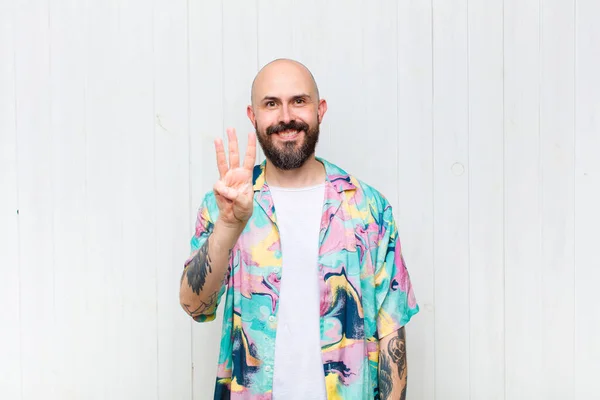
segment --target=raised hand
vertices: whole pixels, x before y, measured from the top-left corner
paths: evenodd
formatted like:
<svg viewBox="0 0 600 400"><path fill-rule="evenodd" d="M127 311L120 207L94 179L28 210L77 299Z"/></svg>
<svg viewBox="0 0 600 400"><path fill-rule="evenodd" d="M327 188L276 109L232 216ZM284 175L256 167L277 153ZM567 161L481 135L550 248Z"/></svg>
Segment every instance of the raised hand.
<svg viewBox="0 0 600 400"><path fill-rule="evenodd" d="M253 196L254 194L252 184L253 172L256 156L256 138L254 133L248 134L248 144L243 164L240 168L239 152L237 138L234 128L227 129L229 152L229 166L226 159L224 145L222 139L216 139L215 144L217 163L220 178L215 184L213 188L220 213L219 218L226 224L233 227L240 226L244 226L251 217L253 209Z"/></svg>

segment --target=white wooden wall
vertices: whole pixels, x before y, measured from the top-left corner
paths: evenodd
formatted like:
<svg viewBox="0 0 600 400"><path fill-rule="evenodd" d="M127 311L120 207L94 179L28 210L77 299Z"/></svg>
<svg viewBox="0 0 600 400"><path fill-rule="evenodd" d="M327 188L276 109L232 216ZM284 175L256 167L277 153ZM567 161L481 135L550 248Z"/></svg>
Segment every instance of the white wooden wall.
<svg viewBox="0 0 600 400"><path fill-rule="evenodd" d="M311 68L329 105L318 153L379 188L395 206L405 255L422 310L408 326L409 400L456 399L600 399L600 310L597 303L600 280L600 2L596 0L435 0L431 1L213 0L0 0L0 399L210 399L212 394L221 323L192 324L178 305L178 284L200 199L217 179L212 140L232 125L243 139L251 127L245 115L251 81L260 66L277 57L295 57Z"/></svg>

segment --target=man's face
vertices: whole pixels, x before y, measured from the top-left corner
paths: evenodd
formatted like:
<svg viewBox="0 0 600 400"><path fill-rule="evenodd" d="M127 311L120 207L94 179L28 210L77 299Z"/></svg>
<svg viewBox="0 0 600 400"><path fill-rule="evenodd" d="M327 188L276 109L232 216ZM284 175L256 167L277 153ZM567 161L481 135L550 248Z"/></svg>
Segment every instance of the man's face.
<svg viewBox="0 0 600 400"><path fill-rule="evenodd" d="M319 125L326 106L324 100L319 101L315 86L309 74L299 66L286 64L269 66L257 79L253 98L253 107L248 109L249 116L255 126L257 137L265 155L274 166L283 170L288 170L299 168L315 151L319 136Z"/></svg>

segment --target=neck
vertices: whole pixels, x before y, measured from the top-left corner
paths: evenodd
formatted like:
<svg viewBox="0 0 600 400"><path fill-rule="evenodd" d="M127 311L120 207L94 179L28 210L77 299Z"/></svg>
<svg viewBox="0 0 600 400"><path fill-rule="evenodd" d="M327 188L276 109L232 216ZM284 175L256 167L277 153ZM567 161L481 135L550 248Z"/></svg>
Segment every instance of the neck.
<svg viewBox="0 0 600 400"><path fill-rule="evenodd" d="M269 185L287 188L298 188L316 185L324 182L326 175L324 165L316 159L313 154L301 167L291 170L282 170L277 168L267 159L265 174L265 178Z"/></svg>

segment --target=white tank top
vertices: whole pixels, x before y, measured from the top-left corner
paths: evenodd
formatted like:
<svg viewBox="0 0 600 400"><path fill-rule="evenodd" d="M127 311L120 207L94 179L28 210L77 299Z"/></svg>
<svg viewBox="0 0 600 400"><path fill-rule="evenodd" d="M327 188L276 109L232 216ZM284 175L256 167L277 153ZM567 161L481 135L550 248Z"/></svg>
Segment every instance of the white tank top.
<svg viewBox="0 0 600 400"><path fill-rule="evenodd" d="M275 349L273 395L273 400L326 400L324 372L320 344L320 300L318 266L319 231L324 199L324 183L318 186L303 188L287 188L269 187L273 198L282 247L281 289L279 301L278 320Z"/></svg>

